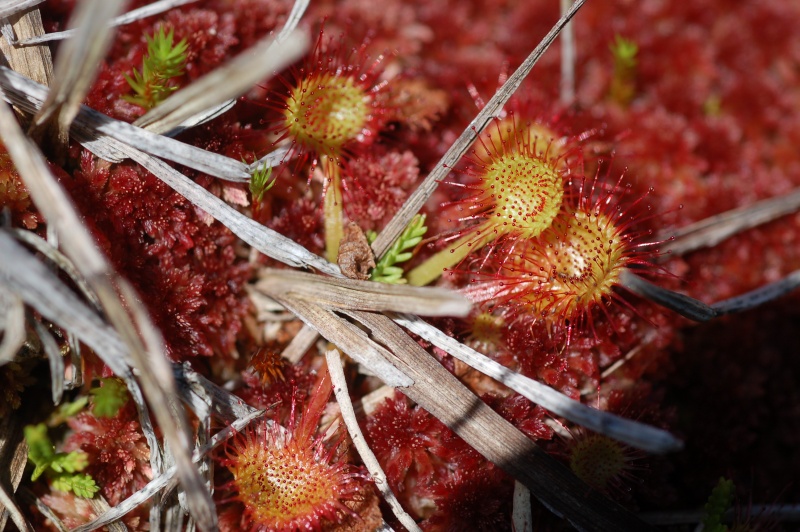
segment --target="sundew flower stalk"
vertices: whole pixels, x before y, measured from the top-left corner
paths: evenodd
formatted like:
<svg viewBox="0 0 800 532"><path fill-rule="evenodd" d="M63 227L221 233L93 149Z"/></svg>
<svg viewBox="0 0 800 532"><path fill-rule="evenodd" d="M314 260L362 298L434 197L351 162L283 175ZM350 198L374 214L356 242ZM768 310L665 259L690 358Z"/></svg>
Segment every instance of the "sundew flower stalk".
<svg viewBox="0 0 800 532"><path fill-rule="evenodd" d="M282 122L276 129L280 141L285 138L290 140L292 147L287 158L302 156L317 158L325 176L324 208L326 256L331 263L336 261L340 242L343 235L343 206L341 169L349 157L373 142L382 125L384 111L379 94L381 90L379 62L367 66L363 50L354 49L348 53L344 47L344 36L338 40L327 38L321 29L314 51L304 65L295 72L294 79L284 105Z"/></svg>

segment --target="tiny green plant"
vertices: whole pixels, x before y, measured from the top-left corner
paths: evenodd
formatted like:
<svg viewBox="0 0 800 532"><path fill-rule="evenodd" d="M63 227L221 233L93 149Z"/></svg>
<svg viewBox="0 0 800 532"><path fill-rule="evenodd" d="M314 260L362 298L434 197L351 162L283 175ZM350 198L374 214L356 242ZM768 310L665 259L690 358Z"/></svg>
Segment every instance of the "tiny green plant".
<svg viewBox="0 0 800 532"><path fill-rule="evenodd" d="M91 498L100 489L89 474L80 473L88 464L87 454L76 450L68 453L56 453L47 433L47 426L43 423L39 424L26 426L24 430L25 438L29 448L28 453L29 457L35 468L30 480L35 481L44 473L51 479L53 488L63 491L71 491L80 497Z"/></svg>
<svg viewBox="0 0 800 532"><path fill-rule="evenodd" d="M731 480L721 477L712 491L704 508L706 514L702 522L704 531L709 532L726 532L730 529L722 522L725 513L729 510L733 502L734 494L734 484Z"/></svg>
<svg viewBox="0 0 800 532"><path fill-rule="evenodd" d="M395 264L407 261L413 256L413 252L409 251L419 244L427 230L425 223L425 215L416 215L412 220L392 247L390 248L372 271L370 279L374 281L392 284L405 284L407 281L403 276L403 270Z"/></svg>
<svg viewBox="0 0 800 532"><path fill-rule="evenodd" d="M612 53L614 60L614 65L613 76L610 89L610 95L612 99L623 106L627 106L634 97L636 88L636 69L638 62L637 56L639 51L638 45L633 41L625 38L617 34L614 41L609 47Z"/></svg>
<svg viewBox="0 0 800 532"><path fill-rule="evenodd" d="M174 42L174 31L165 32L163 26L154 36L147 37L147 53L143 59L142 71L134 70L132 78L126 74L125 77L135 94L122 96L125 100L147 109L153 108L165 99L179 87L173 79L183 75L187 59L187 51L188 45L185 39L176 44Z"/></svg>
<svg viewBox="0 0 800 532"><path fill-rule="evenodd" d="M93 397L92 413L96 416L101 417L112 417L116 415L121 407L125 405L129 398L127 389L125 385L120 379L114 378L103 378L99 387L92 388L89 392Z"/></svg>
<svg viewBox="0 0 800 532"><path fill-rule="evenodd" d="M252 174L249 187L254 202L261 202L265 193L271 189L275 185L276 179L272 177L273 172L273 168L267 165L263 165L256 168Z"/></svg>

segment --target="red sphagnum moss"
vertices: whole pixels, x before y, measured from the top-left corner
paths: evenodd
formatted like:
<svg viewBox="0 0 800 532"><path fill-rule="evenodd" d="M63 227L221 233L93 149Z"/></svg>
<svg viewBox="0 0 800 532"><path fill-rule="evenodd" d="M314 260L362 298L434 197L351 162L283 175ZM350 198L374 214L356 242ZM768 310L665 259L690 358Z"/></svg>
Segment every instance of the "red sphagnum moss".
<svg viewBox="0 0 800 532"><path fill-rule="evenodd" d="M445 267L454 270L437 283L470 293L481 303L468 318L436 320L441 329L507 367L586 404L663 427L684 438L688 448L678 455L645 459L646 470L617 497L606 487L626 466L624 453L586 436L589 457L573 460L589 481L630 509L681 511L702 506L710 486L723 474L734 480L742 500L796 503L800 500L798 438L800 422L796 295L748 314L697 327L647 301L618 292L620 272L655 257L638 244L661 239L673 229L761 199L783 196L800 185L800 34L796 30L800 4L783 0L674 2L588 1L573 21L577 47L575 100L560 103L560 46L553 45L496 120L425 205L427 233L411 260L411 284L433 283ZM308 57L248 93L221 117L179 135L180 140L248 163L282 143L292 144L272 187L253 208L244 189L183 168L177 169L258 222L333 260L341 227L353 220L363 231L380 231L474 117L482 103L521 62L559 17L556 0L323 0L313 2L300 25L319 37ZM274 421L241 432L219 456L217 505L223 529L290 530L362 526L374 492L338 440L325 441L317 426L330 394L327 382L312 393L324 344L316 343L297 364L278 358L300 326L283 322L287 315L270 307L266 324L257 322L246 288L264 262L227 229L133 162L106 163L72 142L64 168L52 168L115 269L130 280L164 336L171 361L184 361L255 408L274 408ZM513 480L419 406L397 394L358 414L366 435L402 504L425 530L510 530ZM125 77L141 67L149 37L162 28L188 43L186 68L174 83L183 87L282 27L293 5L291 0L200 0L121 26L83 103L118 120L133 122L144 110L122 98L132 90ZM800 217L796 213L683 257L662 256L660 283L710 303L740 294L800 269ZM78 413L57 448L82 450L90 456L88 470L112 506L150 480L148 450L131 402L112 419ZM419 342L501 415L552 454L568 461L553 428L564 422L423 342ZM46 227L2 148L0 155L0 206L3 225L44 235ZM45 378L27 359L0 368L0 380L9 381L0 410L12 417L27 384ZM87 501L35 485L70 528L97 514ZM64 30L75 0L50 0L39 5L47 31ZM347 372L354 401L375 390L377 384L354 370ZM626 200L646 197L652 209L646 220L627 217ZM149 506L144 503L125 521L130 530L147 530ZM625 176L626 186L584 185L583 175ZM534 502L535 526L552 530L564 525ZM84 348L82 364L87 375L111 373ZM425 263L446 245L444 262L425 272ZM22 353L41 351L31 333ZM294 466L301 476L281 477ZM152 3L135 0L130 9Z"/></svg>

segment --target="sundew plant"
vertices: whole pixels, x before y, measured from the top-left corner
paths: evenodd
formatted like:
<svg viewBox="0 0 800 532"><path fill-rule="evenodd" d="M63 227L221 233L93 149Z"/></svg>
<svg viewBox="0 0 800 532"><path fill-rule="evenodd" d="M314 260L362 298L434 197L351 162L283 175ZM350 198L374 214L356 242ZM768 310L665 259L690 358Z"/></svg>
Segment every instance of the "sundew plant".
<svg viewBox="0 0 800 532"><path fill-rule="evenodd" d="M797 442L800 423L797 287L800 281L800 33L800 4L778 0L667 2L519 0L181 0L10 0L1 5L0 87L0 530L454 530L696 530L793 529L800 500Z"/></svg>

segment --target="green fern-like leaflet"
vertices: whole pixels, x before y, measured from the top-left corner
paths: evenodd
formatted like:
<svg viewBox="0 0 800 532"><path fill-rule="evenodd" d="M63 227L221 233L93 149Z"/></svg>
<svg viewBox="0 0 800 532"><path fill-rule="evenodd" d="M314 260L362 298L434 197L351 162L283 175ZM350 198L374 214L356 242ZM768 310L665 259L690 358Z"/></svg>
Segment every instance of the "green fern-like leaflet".
<svg viewBox="0 0 800 532"><path fill-rule="evenodd" d="M100 489L89 475L80 473L88 464L88 457L85 452L75 451L67 453L56 453L47 433L47 426L43 423L24 427L25 438L28 445L28 456L35 468L30 480L34 481L44 474L52 481L53 488L64 491L73 491L78 497L91 498Z"/></svg>
<svg viewBox="0 0 800 532"><path fill-rule="evenodd" d="M127 75L125 77L135 94L122 96L125 100L145 108L150 109L156 106L178 88L172 79L183 75L186 62L188 45L185 39L175 45L173 29L166 33L162 26L157 33L147 39L147 53L143 59L142 71L134 70L132 77Z"/></svg>
<svg viewBox="0 0 800 532"><path fill-rule="evenodd" d="M395 264L407 261L413 256L412 249L420 243L428 228L424 225L425 219L425 215L416 215L393 245L385 254L378 263L371 273L370 279L374 281L392 284L403 284L407 282L403 277L403 269Z"/></svg>

